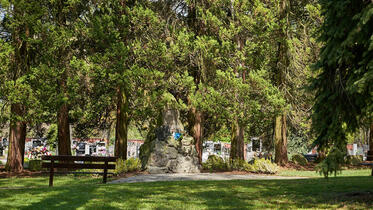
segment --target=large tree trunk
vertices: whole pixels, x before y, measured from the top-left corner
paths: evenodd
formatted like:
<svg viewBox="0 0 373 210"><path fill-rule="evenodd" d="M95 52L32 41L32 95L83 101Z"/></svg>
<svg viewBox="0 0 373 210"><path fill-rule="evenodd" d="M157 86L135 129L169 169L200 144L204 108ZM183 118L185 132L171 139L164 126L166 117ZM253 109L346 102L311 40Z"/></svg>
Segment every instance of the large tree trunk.
<svg viewBox="0 0 373 210"><path fill-rule="evenodd" d="M24 118L25 111L25 107L20 103L11 103L11 110L12 118L10 122L9 145L6 168L7 170L12 171L18 172L23 170L24 155L25 149L26 127L26 123L17 118ZM14 50L14 59L12 65L13 81L16 87L18 85L17 80L21 77L26 74L29 69L30 54L28 50L28 45L27 38L30 37L30 33L29 28L27 24L18 24L16 28L12 31L12 39ZM17 20L22 20L25 16L24 12L19 6L20 2L14 2L13 8L14 14L14 18Z"/></svg>
<svg viewBox="0 0 373 210"><path fill-rule="evenodd" d="M369 139L369 151L373 151L373 123L371 123L370 127L370 131L369 134L370 132Z"/></svg>
<svg viewBox="0 0 373 210"><path fill-rule="evenodd" d="M202 141L203 133L203 116L202 112L194 108L192 108L191 111L192 117L191 122L192 120L192 126L191 133L194 139L195 145L196 150L198 155L199 161L201 164L202 162L203 144L203 139Z"/></svg>
<svg viewBox="0 0 373 210"><path fill-rule="evenodd" d="M286 119L286 115L284 112L283 115L275 117L274 130L275 152L275 162L280 165L284 165L287 164L288 160L287 151L287 146Z"/></svg>
<svg viewBox="0 0 373 210"><path fill-rule="evenodd" d="M69 103L67 102L62 103L59 108L57 112L57 123L58 131L57 135L58 143L58 155L71 155L71 141L70 137L69 114ZM60 48L58 53L61 58L61 62L59 68L64 69L64 70L59 81L60 87L59 91L62 93L65 98L69 98L68 93L67 81L69 76L68 72L69 68L69 64L71 56L68 49ZM67 22L66 13L62 11L65 9L65 1L61 0L57 4L56 8L58 12L56 18L56 24L60 27L64 27Z"/></svg>
<svg viewBox="0 0 373 210"><path fill-rule="evenodd" d="M283 0L279 2L279 22L280 28L278 32L279 35L277 60L276 64L276 68L277 72L275 72L274 77L274 81L276 86L281 89L282 89L285 94L285 75L290 62L288 56L288 43L287 45L289 23L288 18L289 8L290 4L288 0ZM288 162L287 149L287 136L286 132L287 128L286 121L286 112L283 112L282 115L275 117L274 126L274 132L275 154L275 161L277 164L284 165Z"/></svg>
<svg viewBox="0 0 373 210"><path fill-rule="evenodd" d="M128 159L127 158L127 139L128 133L129 115L128 110L129 112L129 105L128 96L127 96L125 91L124 91L119 88L118 91L117 111L116 116L117 120L116 121L115 142L115 156L124 160Z"/></svg>
<svg viewBox="0 0 373 210"><path fill-rule="evenodd" d="M371 123L369 133L369 150L367 156L367 161L373 161L373 123ZM372 177L373 175L373 167L372 169Z"/></svg>
<svg viewBox="0 0 373 210"><path fill-rule="evenodd" d="M57 118L58 134L57 136L58 140L58 155L71 155L71 148L70 131L68 114L69 110L67 104L63 104L60 108L57 114Z"/></svg>
<svg viewBox="0 0 373 210"><path fill-rule="evenodd" d="M24 122L12 120L10 124L10 129L9 146L7 160L6 169L10 171L17 172L21 171L23 170L23 166L25 149L26 127L26 123ZM17 116L22 116L22 105L18 104L12 104L11 107L11 113Z"/></svg>
<svg viewBox="0 0 373 210"><path fill-rule="evenodd" d="M235 120L234 124L233 122L232 125L232 130L231 145L230 158L233 159L240 159L244 160L244 130L243 126L239 126L238 120Z"/></svg>

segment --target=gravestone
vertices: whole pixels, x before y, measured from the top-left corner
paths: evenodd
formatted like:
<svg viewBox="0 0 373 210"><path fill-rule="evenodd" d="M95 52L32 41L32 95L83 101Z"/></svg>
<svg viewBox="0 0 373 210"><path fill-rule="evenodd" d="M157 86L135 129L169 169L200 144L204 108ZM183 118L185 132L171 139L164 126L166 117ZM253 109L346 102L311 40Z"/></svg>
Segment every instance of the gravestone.
<svg viewBox="0 0 373 210"><path fill-rule="evenodd" d="M200 172L201 167L199 163L197 152L193 143L194 141L193 137L189 136L185 133L183 125L180 120L178 111L174 109L166 109L163 114L163 125L156 129L154 137L146 140L140 148L140 158L142 163L143 169L153 174L160 173L196 173Z"/></svg>

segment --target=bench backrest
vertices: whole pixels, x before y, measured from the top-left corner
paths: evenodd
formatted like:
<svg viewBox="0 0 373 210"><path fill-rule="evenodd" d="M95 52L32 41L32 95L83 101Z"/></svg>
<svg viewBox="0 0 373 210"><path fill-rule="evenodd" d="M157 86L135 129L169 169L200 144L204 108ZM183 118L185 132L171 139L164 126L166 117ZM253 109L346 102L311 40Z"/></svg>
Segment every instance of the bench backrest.
<svg viewBox="0 0 373 210"><path fill-rule="evenodd" d="M58 168L79 169L115 169L115 164L109 164L109 162L116 162L117 158L118 157L107 157L85 156L69 156L61 155L59 156L42 156L42 160L45 161L51 161L49 162L43 162L42 165L43 168ZM94 162L96 163L74 163L74 161L85 161ZM98 164L97 162L103 162L103 164Z"/></svg>

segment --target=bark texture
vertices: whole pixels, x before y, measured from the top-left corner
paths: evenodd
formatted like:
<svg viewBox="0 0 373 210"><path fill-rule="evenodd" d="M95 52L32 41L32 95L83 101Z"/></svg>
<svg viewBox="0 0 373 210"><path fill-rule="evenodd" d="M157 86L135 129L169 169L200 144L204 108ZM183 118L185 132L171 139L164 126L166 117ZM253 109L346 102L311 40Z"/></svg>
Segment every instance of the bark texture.
<svg viewBox="0 0 373 210"><path fill-rule="evenodd" d="M191 133L194 139L194 142L196 150L198 155L199 163L202 163L203 142L202 138L203 136L203 125L202 127L203 121L203 116L202 112L199 111L194 108L192 108L191 110L192 116L192 120L191 120L193 127L192 125Z"/></svg>
<svg viewBox="0 0 373 210"><path fill-rule="evenodd" d="M369 143L369 151L373 151L373 123L371 123L370 128Z"/></svg>
<svg viewBox="0 0 373 210"><path fill-rule="evenodd" d="M10 122L9 142L9 146L7 160L6 169L10 171L18 172L23 170L24 154L25 149L26 127L26 122L19 118L24 118L26 108L22 104L18 102L19 103L11 103L11 112L12 118ZM12 38L14 50L12 69L12 79L16 87L18 86L17 81L19 78L26 74L29 69L31 57L30 59L29 45L26 38L30 37L30 32L29 28L27 24L23 23L14 28L12 32ZM14 18L18 20L22 20L25 12L19 6L19 2L14 2L13 9L14 14Z"/></svg>
<svg viewBox="0 0 373 210"><path fill-rule="evenodd" d="M57 135L58 143L58 155L71 155L71 141L70 137L69 114L69 102L65 101L59 105L59 109L57 111L57 121L58 131ZM61 48L58 50L58 54L61 58L60 57L61 62L58 67L64 70L58 82L60 86L58 91L63 94L64 98L69 98L67 83L69 76L69 65L71 54L68 49ZM59 27L64 27L67 22L67 15L64 11L65 5L65 1L59 0L57 6L56 10L58 10L56 22Z"/></svg>
<svg viewBox="0 0 373 210"><path fill-rule="evenodd" d="M26 123L19 121L13 120L12 121L10 125L10 131L9 146L7 160L6 169L13 172L19 172L23 170L23 166L25 149L26 127ZM11 107L11 113L19 116L22 116L22 105L18 104L12 104Z"/></svg>
<svg viewBox="0 0 373 210"><path fill-rule="evenodd" d="M238 121L234 121L236 122L232 123L232 132L231 145L230 158L233 159L240 159L244 160L244 130L243 126L239 126Z"/></svg>
<svg viewBox="0 0 373 210"><path fill-rule="evenodd" d="M281 0L279 3L279 21L280 29L278 32L278 50L276 66L276 70L274 76L274 81L277 87L279 87L285 94L286 82L285 76L289 66L288 47L287 42L289 22L288 17L289 13L288 9L289 9L290 4L288 0ZM274 131L275 155L275 161L277 164L284 165L288 162L287 149L287 126L286 122L287 116L285 111L280 115L275 117L274 124Z"/></svg>
<svg viewBox="0 0 373 210"><path fill-rule="evenodd" d="M71 145L70 134L69 119L68 114L69 110L67 104L63 104L59 110L57 114L57 120L58 132L57 136L58 140L58 155L71 155Z"/></svg>
<svg viewBox="0 0 373 210"><path fill-rule="evenodd" d="M288 160L287 151L287 142L286 123L286 115L284 112L282 116L278 116L275 118L274 129L275 152L275 162L280 165L284 165L287 164Z"/></svg>
<svg viewBox="0 0 373 210"><path fill-rule="evenodd" d="M125 92L121 89L119 89L118 92L117 110L116 117L117 121L116 119L115 148L115 156L124 160L128 159L127 158L127 138L128 134L129 114L129 103L128 98Z"/></svg>

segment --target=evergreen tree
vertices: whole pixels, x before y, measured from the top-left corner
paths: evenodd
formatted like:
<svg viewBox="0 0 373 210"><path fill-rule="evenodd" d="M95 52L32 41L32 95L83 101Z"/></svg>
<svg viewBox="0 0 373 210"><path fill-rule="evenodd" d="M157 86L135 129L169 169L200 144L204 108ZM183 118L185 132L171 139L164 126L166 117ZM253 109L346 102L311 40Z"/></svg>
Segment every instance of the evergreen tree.
<svg viewBox="0 0 373 210"><path fill-rule="evenodd" d="M276 12L275 25L273 32L272 55L272 77L273 83L282 93L286 101L286 106L283 107L283 112L275 117L273 125L273 137L275 149L275 162L282 165L288 163L288 144L289 130L291 135L292 139L300 138L302 142L299 144L307 144L307 140L311 135L307 132L310 126L310 122L306 120L310 113L310 104L312 95L308 94L303 90L305 86L304 81L308 79L311 75L309 65L313 63L318 55L318 47L313 38L313 34L320 23L319 10L317 2L312 0L295 1L283 0L277 0L268 5Z"/></svg>
<svg viewBox="0 0 373 210"><path fill-rule="evenodd" d="M259 116L260 110L265 111L265 104L274 103L264 99L270 95L274 99L278 99L279 95L275 96L275 90L268 91L272 88L270 84L265 84L266 71L269 67L267 51L270 42L269 35L271 25L266 23L271 17L271 12L261 2L239 1L212 1L187 1L187 30L192 31L186 40L190 42L188 51L192 59L186 59L189 64L188 75L193 76L195 92L190 92L188 97L192 115L197 110L203 113L205 124L199 120L198 131L222 127L227 127L232 130L232 146L231 157L235 159L244 159L244 130L248 129L249 122L270 116L273 111ZM193 120L188 126L195 128ZM262 107L258 105L259 100L263 103ZM203 137L208 137L208 132L204 133ZM263 97L259 97L258 92L262 93ZM229 123L227 126L220 125ZM265 93L264 86L268 94Z"/></svg>
<svg viewBox="0 0 373 210"><path fill-rule="evenodd" d="M116 120L115 133L115 155L123 159L127 159L127 148L128 128L131 121L138 127L142 125L154 127L154 119L158 119L163 89L163 75L160 70L168 68L165 53L165 43L159 40L165 39L163 34L164 24L151 9L152 2L142 1L133 1L113 0L98 2L95 6L93 13L89 15L89 36L87 40L89 44L89 62L92 66L89 76L91 83L89 89L89 98L86 105L87 109L85 122L94 118L93 122L108 122L112 119Z"/></svg>
<svg viewBox="0 0 373 210"><path fill-rule="evenodd" d="M35 43L34 37L35 35L35 23L42 15L41 3L38 1L2 1L3 16L1 26L3 36L0 42L0 54L2 59L1 63L0 78L3 81L0 84L0 99L9 105L9 123L10 125L8 158L6 168L12 171L19 171L23 170L23 163L25 148L26 129L27 123L32 120L31 113L32 107L37 107L37 102L30 87L30 73L36 56L36 52L33 47ZM1 112L3 118L4 109Z"/></svg>
<svg viewBox="0 0 373 210"><path fill-rule="evenodd" d="M310 81L312 81L311 89L316 93L312 117L313 123L313 127L317 134L316 144L320 150L329 148L333 146L345 151L346 139L346 133L353 133L356 129L365 124L371 124L373 117L372 113L373 95L373 50L372 46L373 24L373 3L367 0L363 1L350 1L344 0L331 2L322 0L321 3L324 22L320 30L320 42L324 44L321 50L319 59L315 66L315 73L318 75Z"/></svg>
<svg viewBox="0 0 373 210"><path fill-rule="evenodd" d="M38 32L37 36L39 41L36 47L40 54L37 60L37 65L33 70L33 87L42 105L40 108L44 113L44 122L56 122L57 126L58 152L59 155L71 155L71 150L70 127L79 111L79 106L83 103L82 99L86 88L87 81L84 54L85 49L82 43L82 33L85 27L81 19L82 19L89 9L89 4L85 1L46 1L42 7L45 11L44 15L41 19L37 21Z"/></svg>

